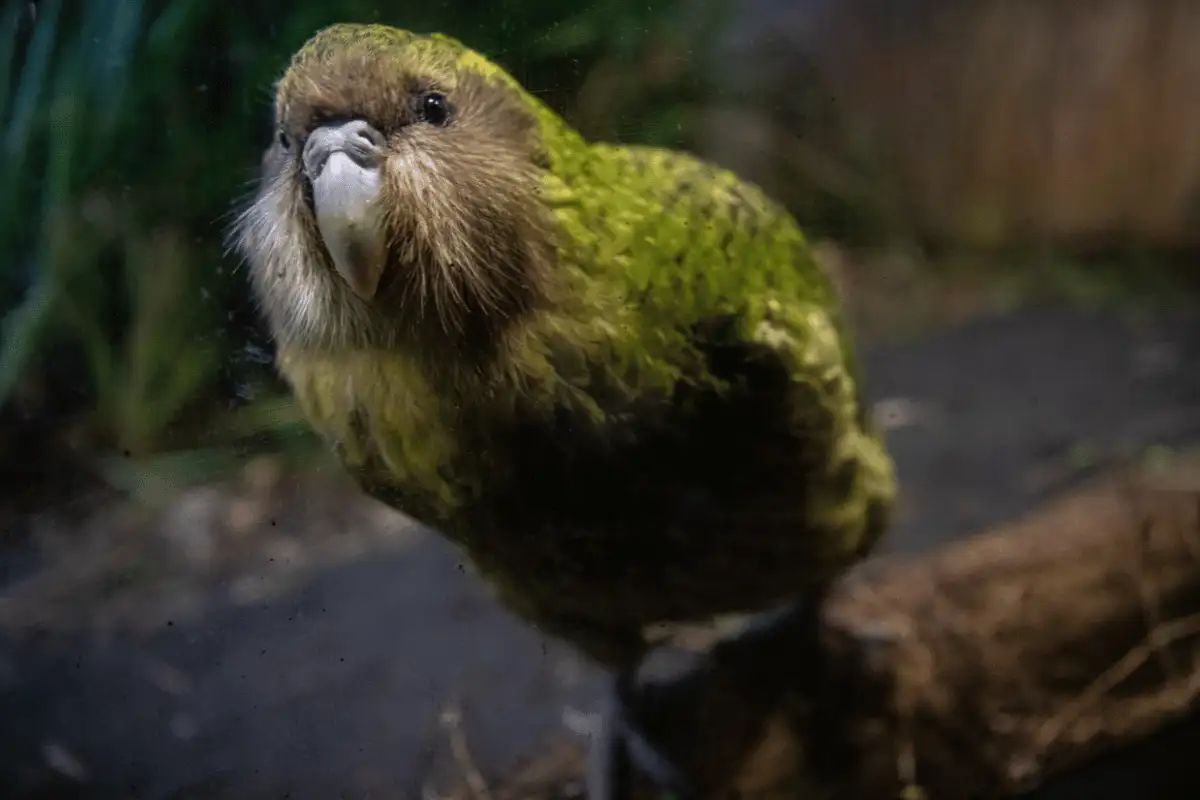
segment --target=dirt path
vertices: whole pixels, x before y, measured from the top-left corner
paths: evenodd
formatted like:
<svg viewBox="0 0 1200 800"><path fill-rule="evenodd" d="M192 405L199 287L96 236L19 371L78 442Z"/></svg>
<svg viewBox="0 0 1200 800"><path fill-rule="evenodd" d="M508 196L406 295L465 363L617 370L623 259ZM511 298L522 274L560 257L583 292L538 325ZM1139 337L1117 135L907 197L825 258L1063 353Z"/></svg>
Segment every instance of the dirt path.
<svg viewBox="0 0 1200 800"><path fill-rule="evenodd" d="M52 635L19 645L0 636L0 796L108 798L415 798L439 763L448 770L446 733L437 726L440 706L460 693L467 737L478 765L486 774L501 768L549 734L592 707L596 674L497 609L442 542L427 535L410 548L329 568L298 589L248 607L213 599L203 614L142 636ZM891 548L913 552L1009 518L1104 462L1200 435L1200 323L1163 318L1137 321L1079 311L1028 310L869 352L866 368L899 465L905 498ZM43 782L56 770L87 777L73 792L49 789Z"/></svg>

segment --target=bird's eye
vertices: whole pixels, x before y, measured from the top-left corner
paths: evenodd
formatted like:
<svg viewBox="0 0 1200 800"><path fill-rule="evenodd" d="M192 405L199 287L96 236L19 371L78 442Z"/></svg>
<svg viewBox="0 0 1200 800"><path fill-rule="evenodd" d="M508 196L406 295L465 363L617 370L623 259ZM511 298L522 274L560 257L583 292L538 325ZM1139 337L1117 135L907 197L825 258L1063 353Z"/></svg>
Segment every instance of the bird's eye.
<svg viewBox="0 0 1200 800"><path fill-rule="evenodd" d="M432 125L440 127L444 126L448 123L450 115L450 109L445 97L441 94L436 92L428 92L420 98L419 112L422 120Z"/></svg>
<svg viewBox="0 0 1200 800"><path fill-rule="evenodd" d="M290 150L292 142L291 138L285 130L280 129L277 134L277 141L280 147L285 150Z"/></svg>

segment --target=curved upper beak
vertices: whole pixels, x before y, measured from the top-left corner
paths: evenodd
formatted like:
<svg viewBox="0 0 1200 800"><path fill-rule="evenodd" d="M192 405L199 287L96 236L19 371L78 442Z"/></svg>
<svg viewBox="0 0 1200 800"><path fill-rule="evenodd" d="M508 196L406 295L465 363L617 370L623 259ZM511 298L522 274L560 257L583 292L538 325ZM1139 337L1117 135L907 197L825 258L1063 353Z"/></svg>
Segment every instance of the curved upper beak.
<svg viewBox="0 0 1200 800"><path fill-rule="evenodd" d="M365 299L375 296L387 259L387 244L380 198L381 182L380 172L385 158L385 141L382 134L362 119L316 127L307 137L302 154L304 172L311 186L318 229L336 270L356 294Z"/></svg>

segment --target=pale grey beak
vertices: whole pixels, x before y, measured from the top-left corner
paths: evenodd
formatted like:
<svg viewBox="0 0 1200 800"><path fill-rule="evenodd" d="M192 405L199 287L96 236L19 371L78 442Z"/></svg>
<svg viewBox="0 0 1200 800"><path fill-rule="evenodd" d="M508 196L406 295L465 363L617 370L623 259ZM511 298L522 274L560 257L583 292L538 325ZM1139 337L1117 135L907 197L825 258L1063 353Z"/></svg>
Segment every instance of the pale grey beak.
<svg viewBox="0 0 1200 800"><path fill-rule="evenodd" d="M308 135L303 151L303 169L310 183L319 232L337 271L355 293L365 299L371 299L377 290L387 258L387 247L383 215L379 200L385 141L383 135L363 119L317 127Z"/></svg>

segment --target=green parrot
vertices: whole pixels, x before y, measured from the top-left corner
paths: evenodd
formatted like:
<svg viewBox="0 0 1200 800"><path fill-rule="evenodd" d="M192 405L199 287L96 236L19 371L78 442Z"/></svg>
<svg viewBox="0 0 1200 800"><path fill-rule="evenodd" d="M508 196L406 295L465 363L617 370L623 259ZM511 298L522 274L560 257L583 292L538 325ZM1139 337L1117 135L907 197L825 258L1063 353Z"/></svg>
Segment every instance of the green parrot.
<svg viewBox="0 0 1200 800"><path fill-rule="evenodd" d="M273 141L263 157L261 183L230 229L232 243L249 264L252 288L276 344L276 363L307 417L366 492L444 534L462 550L512 611L610 669L615 678L606 760L588 787L594 798L620 796L630 761L683 792L688 780L663 753L633 757L621 743L643 735L629 700L649 645L648 626L762 610L798 597L820 598L830 583L871 549L886 527L895 491L893 462L868 424L836 295L794 220L760 191L729 172L677 151L588 142L497 65L452 38L377 25L337 24L317 32L294 56L276 87Z"/></svg>

